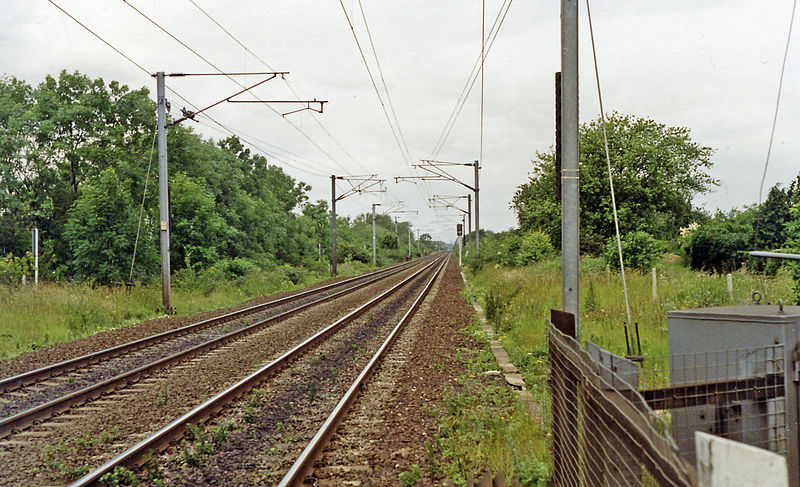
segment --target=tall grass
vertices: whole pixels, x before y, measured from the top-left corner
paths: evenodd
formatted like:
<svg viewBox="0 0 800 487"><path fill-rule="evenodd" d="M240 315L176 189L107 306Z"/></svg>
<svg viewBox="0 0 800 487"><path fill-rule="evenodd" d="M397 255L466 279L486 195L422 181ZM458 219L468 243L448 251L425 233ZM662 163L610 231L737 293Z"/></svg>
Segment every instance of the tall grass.
<svg viewBox="0 0 800 487"><path fill-rule="evenodd" d="M772 278L743 271L733 273L733 297L729 296L725 276L692 271L679 264L661 261L657 266L657 300L652 299L652 278L649 271L631 270L626 273L632 322L638 323L643 354L650 356L668 355L667 310L746 304L752 301L751 291L756 290L763 294L762 303L777 303L779 298L788 304L797 300L789 271L782 271ZM560 260L553 259L518 268L488 267L467 274L476 295L483 305L505 303L504 309L494 312L493 323L512 359L532 386L543 391L541 365L546 354L546 324L551 308L560 308L561 298ZM624 325L627 320L620 272L608 272L599 259L586 258L581 261L580 296L581 300L580 333L582 340L589 340L620 355L627 354Z"/></svg>
<svg viewBox="0 0 800 487"><path fill-rule="evenodd" d="M123 287L93 286L87 283L55 283L45 282L36 287L29 284L25 286L0 286L0 359L12 357L45 346L89 335L102 330L126 325L164 315L161 303L161 291L158 285L136 286L129 290ZM328 278L327 273L309 271L288 266L280 266L268 271L257 271L244 276L234 277L201 273L176 275L172 289L172 306L182 315L232 306L255 297L307 286ZM339 267L341 275L357 274L367 269L365 264L344 264Z"/></svg>

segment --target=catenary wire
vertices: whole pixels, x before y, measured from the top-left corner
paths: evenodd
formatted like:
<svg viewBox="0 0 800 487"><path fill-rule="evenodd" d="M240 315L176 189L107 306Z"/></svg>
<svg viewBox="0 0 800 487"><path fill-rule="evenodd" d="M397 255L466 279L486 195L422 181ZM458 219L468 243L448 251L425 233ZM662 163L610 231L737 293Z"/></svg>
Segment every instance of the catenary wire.
<svg viewBox="0 0 800 487"><path fill-rule="evenodd" d="M248 53L251 55L263 65L272 71L276 70L249 48L220 23L204 9L193 0L188 1L208 18L212 22ZM339 147L342 152L362 170L366 171L367 169L348 152L344 147L332 134L319 119L316 114L311 114L311 117L332 141ZM301 99L299 95L291 84L287 78L281 78L288 88L297 99Z"/></svg>
<svg viewBox="0 0 800 487"><path fill-rule="evenodd" d="M244 85L231 76L226 74L224 71L170 32L149 16L131 4L126 0L121 0L137 13L160 30L205 62L214 69L241 87L245 87ZM330 159L338 167L347 172L347 168L340 163L328 152L315 141L298 126L285 117L281 116L280 112L268 104L262 103L266 108L277 115L296 130L313 145ZM257 101L264 101L254 94L250 93Z"/></svg>
<svg viewBox="0 0 800 487"><path fill-rule="evenodd" d="M450 121L449 126L446 124L443 130L444 135L432 154L431 158L436 158L443 147L453 128L465 104L468 97L478 78L478 72L475 72L473 67L473 71L468 79L469 88L463 98L457 101L455 114ZM491 39L486 47L485 57L488 56L501 27L504 22L513 0L509 0L505 10L504 10L496 31L495 31L493 37L490 31ZM479 57L478 62L481 61Z"/></svg>
<svg viewBox="0 0 800 487"><path fill-rule="evenodd" d="M87 31L110 48L137 67L149 76L152 76L151 72L138 63L111 44L90 28L58 5L52 0L47 0L53 5ZM172 88L167 87L168 90L189 106L196 110L199 108ZM237 134L230 129L207 114L203 114L210 120L232 135L237 136ZM315 175L320 173L314 173L286 164L290 166L307 173ZM244 140L242 140L255 148L256 146Z"/></svg>
<svg viewBox="0 0 800 487"><path fill-rule="evenodd" d="M353 25L342 0L339 0L342 9L365 67L375 92L378 98L380 105L402 157L409 170L413 173L413 168L410 160L407 158L397 133L386 108L375 80L357 36ZM424 200L425 196L419 186L416 187Z"/></svg>

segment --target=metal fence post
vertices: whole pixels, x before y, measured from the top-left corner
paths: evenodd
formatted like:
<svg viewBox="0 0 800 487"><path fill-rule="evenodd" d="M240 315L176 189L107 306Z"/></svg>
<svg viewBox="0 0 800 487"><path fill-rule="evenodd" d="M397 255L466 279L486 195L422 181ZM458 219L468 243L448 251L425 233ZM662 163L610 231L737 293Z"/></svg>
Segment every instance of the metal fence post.
<svg viewBox="0 0 800 487"><path fill-rule="evenodd" d="M798 395L800 391L800 369L800 337L797 324L786 324L784 328L784 386L786 406L786 435L788 480L791 487L800 487L800 437L798 429L800 425L800 410L798 406Z"/></svg>

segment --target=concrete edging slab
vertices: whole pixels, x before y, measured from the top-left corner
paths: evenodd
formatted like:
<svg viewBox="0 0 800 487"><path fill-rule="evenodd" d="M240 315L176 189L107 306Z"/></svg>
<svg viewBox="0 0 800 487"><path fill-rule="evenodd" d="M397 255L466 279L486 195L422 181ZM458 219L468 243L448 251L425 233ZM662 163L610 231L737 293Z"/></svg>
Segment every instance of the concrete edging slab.
<svg viewBox="0 0 800 487"><path fill-rule="evenodd" d="M524 379L511 361L509 356L502 344L497 338L494 330L488 322L484 311L478 302L473 301L472 305L481 323L482 330L486 333L490 340L490 348L501 370L505 380L518 394L521 401L530 418L542 418L542 413L540 407L530 392L526 389ZM470 286L462 270L460 272L461 276L468 293L472 293Z"/></svg>

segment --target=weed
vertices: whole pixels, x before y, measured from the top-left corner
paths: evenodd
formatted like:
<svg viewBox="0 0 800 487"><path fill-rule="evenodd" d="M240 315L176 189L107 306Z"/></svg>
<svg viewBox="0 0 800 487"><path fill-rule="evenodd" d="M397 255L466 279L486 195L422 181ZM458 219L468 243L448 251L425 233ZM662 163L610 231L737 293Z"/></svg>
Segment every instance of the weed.
<svg viewBox="0 0 800 487"><path fill-rule="evenodd" d="M81 438L81 437L73 439L73 443L78 450L88 449L90 447L96 444L100 441L98 438L94 438L90 436L86 436L85 438Z"/></svg>
<svg viewBox="0 0 800 487"><path fill-rule="evenodd" d="M226 324L222 329L222 333L225 334L229 333L230 329L230 324Z"/></svg>
<svg viewBox="0 0 800 487"><path fill-rule="evenodd" d="M308 398L312 403L316 401L319 397L318 392L318 388L317 384L313 383L312 384L311 383L306 391L306 394Z"/></svg>
<svg viewBox="0 0 800 487"><path fill-rule="evenodd" d="M147 474L148 479L155 481L163 479L164 474L157 456L151 448L145 456L144 463L143 461L142 468Z"/></svg>
<svg viewBox="0 0 800 487"><path fill-rule="evenodd" d="M130 470L122 466L116 466L113 471L105 474L99 479L100 483L108 487L129 486L139 486L136 475Z"/></svg>
<svg viewBox="0 0 800 487"><path fill-rule="evenodd" d="M79 466L74 467L70 467L64 462L60 462L58 466L61 474L73 480L79 479L89 473L90 470L88 466L84 464Z"/></svg>
<svg viewBox="0 0 800 487"><path fill-rule="evenodd" d="M310 361L309 361L311 365L319 365L326 357L324 353L320 353L319 355L311 357Z"/></svg>
<svg viewBox="0 0 800 487"><path fill-rule="evenodd" d="M214 444L216 450L220 450L224 445L226 441L228 433L233 429L233 422L229 422L224 424L211 428L211 437Z"/></svg>
<svg viewBox="0 0 800 487"><path fill-rule="evenodd" d="M254 407L248 405L245 411L244 416L244 421L251 424L256 422L258 418L256 411Z"/></svg>
<svg viewBox="0 0 800 487"><path fill-rule="evenodd" d="M332 367L330 371L332 377L336 377L338 374L338 368L334 367Z"/></svg>
<svg viewBox="0 0 800 487"><path fill-rule="evenodd" d="M103 431L101 435L103 443L111 443L117 440L119 436L119 426L114 426L110 432Z"/></svg>
<svg viewBox="0 0 800 487"><path fill-rule="evenodd" d="M27 475L32 477L36 475L40 472L40 469L38 467L35 467L28 469L26 472Z"/></svg>
<svg viewBox="0 0 800 487"><path fill-rule="evenodd" d="M70 384L75 384L76 380L74 376L69 376L67 379L66 383L72 385Z"/></svg>
<svg viewBox="0 0 800 487"><path fill-rule="evenodd" d="M276 423L276 430L279 431L285 431L286 429L286 428L283 422L280 422Z"/></svg>
<svg viewBox="0 0 800 487"><path fill-rule="evenodd" d="M181 441L181 449L180 458L187 464L191 466L199 466L203 464L206 457L214 453L214 446L210 441L209 435L205 433L202 419L196 426L187 422L187 429L186 438Z"/></svg>
<svg viewBox="0 0 800 487"><path fill-rule="evenodd" d="M167 384L165 383L160 391L157 392L156 397L156 402L157 406L162 406L166 405L169 399L169 395L168 388Z"/></svg>
<svg viewBox="0 0 800 487"><path fill-rule="evenodd" d="M421 470L418 464L413 464L410 471L404 472L399 474L399 480L401 485L406 487L410 487L416 485L421 479Z"/></svg>

